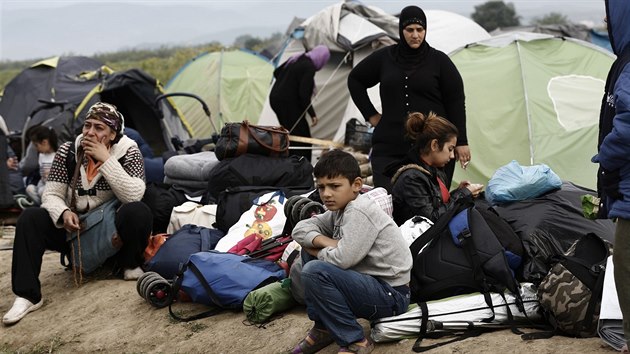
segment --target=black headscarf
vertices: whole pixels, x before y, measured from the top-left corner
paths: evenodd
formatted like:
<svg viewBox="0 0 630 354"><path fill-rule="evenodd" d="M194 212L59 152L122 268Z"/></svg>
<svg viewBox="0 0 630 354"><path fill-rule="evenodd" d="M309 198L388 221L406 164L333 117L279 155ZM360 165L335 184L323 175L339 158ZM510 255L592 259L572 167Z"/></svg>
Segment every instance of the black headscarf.
<svg viewBox="0 0 630 354"><path fill-rule="evenodd" d="M406 41L403 32L405 27L411 24L420 24L426 31L427 29L426 16L423 10L416 6L406 6L401 12L399 19L399 34L400 40L398 44L393 47L392 54L395 62L401 66L406 71L410 71L415 70L427 54L430 47L425 38L419 48L415 49L411 48Z"/></svg>

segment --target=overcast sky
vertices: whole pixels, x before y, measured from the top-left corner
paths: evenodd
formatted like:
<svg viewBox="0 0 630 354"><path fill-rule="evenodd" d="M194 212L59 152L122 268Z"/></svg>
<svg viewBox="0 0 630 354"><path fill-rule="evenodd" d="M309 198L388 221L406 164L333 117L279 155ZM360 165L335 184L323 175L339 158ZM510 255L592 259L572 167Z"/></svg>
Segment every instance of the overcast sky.
<svg viewBox="0 0 630 354"><path fill-rule="evenodd" d="M195 44L217 40L229 46L237 36L245 33L264 38L274 32L283 32L294 17L306 18L320 10L340 1L330 0L199 0L195 1L155 0L148 1L46 0L0 0L0 60L33 59L65 54L84 55L141 47ZM604 16L604 0L557 0L553 1L533 0L504 1L514 4L523 24L527 24L535 17L541 17L551 12L556 12L566 15L574 22L589 21L594 24L599 24ZM405 6L413 4L426 9L437 9L450 11L469 17L475 6L486 2L471 0L400 1L377 1L365 0L364 3L378 7L389 13L397 13Z"/></svg>

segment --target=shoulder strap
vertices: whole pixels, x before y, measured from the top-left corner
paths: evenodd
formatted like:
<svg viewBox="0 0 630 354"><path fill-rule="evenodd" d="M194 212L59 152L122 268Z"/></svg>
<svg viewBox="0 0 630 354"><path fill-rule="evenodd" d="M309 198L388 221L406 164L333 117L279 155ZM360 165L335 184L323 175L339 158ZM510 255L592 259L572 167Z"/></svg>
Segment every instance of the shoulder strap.
<svg viewBox="0 0 630 354"><path fill-rule="evenodd" d="M438 237L445 228L446 228L450 221L457 212L461 211L466 204L463 199L458 199L452 207L447 210L446 213L439 217L435 224L433 225L413 242L410 247L413 257L415 258L423 247L430 242Z"/></svg>
<svg viewBox="0 0 630 354"><path fill-rule="evenodd" d="M172 318L181 322L186 322L216 315L222 311L221 302L196 266L192 262L188 262L186 265L198 279L202 286L203 286L212 302L217 305L217 307L213 307L209 310L198 314L187 317L177 315L172 309L172 306L176 299L178 293L180 289L183 278L184 268L180 273L173 283L173 296L169 304L169 313Z"/></svg>
<svg viewBox="0 0 630 354"><path fill-rule="evenodd" d="M453 331L433 333L429 336L425 337L435 339L447 336L452 336L456 337L450 340L434 344L427 346L421 346L423 337L419 337L414 344L412 348L414 352L418 353L423 352L437 348L446 345L460 341L468 338L475 337L480 335L494 330L493 328L481 327L476 327L471 323L469 323L469 328L465 330L461 331Z"/></svg>
<svg viewBox="0 0 630 354"><path fill-rule="evenodd" d="M582 326L583 330L590 331L593 325L593 319L596 308L601 299L603 290L604 278L605 271L603 270L599 272L595 287L592 292L591 296L584 319L582 322Z"/></svg>
<svg viewBox="0 0 630 354"><path fill-rule="evenodd" d="M430 242L438 237L447 226L455 214L470 206L468 201L464 199L458 199L451 207L446 210L446 213L442 214L430 228L417 238L413 242L409 247L411 250L411 256L416 257L422 248Z"/></svg>
<svg viewBox="0 0 630 354"><path fill-rule="evenodd" d="M72 179L69 187L72 195L70 204L70 208L74 213L76 210L76 195L75 191L79 176L81 163L76 163L75 157L74 148L75 144L73 142L70 147L73 154L68 153L66 163L69 164L68 159L71 159L74 164L74 171ZM79 149L79 153L76 157L81 162L83 158L83 149ZM72 170L67 170L70 171Z"/></svg>

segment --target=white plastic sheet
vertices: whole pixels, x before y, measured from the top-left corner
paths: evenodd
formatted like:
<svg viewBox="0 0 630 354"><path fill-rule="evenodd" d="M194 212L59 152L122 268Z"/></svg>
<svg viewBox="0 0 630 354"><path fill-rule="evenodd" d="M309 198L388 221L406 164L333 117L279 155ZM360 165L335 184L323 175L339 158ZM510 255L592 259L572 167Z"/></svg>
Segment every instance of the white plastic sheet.
<svg viewBox="0 0 630 354"><path fill-rule="evenodd" d="M429 324L428 332L436 331L433 325L440 322L444 330L466 329L471 322L475 327L495 327L499 325L509 325L505 302L502 296L497 293L491 293L491 297L494 308L494 320L489 322L480 322L493 316L492 310L486 303L484 297L480 292L471 294L458 296L427 302L429 321L435 321ZM420 332L422 313L421 308L417 307L401 315L379 319L373 325L371 332L372 339L377 342L385 342L417 337ZM516 298L513 294L506 292L505 296L515 324L539 323L542 319L540 312L540 304L536 295L536 289L532 283L523 283L521 289L521 295L524 305L525 313L520 312L515 303Z"/></svg>

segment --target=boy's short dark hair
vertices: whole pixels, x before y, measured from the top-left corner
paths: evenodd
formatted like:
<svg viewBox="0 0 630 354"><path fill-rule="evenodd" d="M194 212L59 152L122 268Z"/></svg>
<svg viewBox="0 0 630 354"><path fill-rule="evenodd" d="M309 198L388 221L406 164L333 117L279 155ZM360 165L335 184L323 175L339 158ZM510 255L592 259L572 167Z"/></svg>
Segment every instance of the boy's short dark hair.
<svg viewBox="0 0 630 354"><path fill-rule="evenodd" d="M356 178L361 176L359 164L355 158L350 154L341 150L333 150L324 154L317 163L314 168L314 176L317 178L335 178L341 176L347 178L352 184Z"/></svg>

